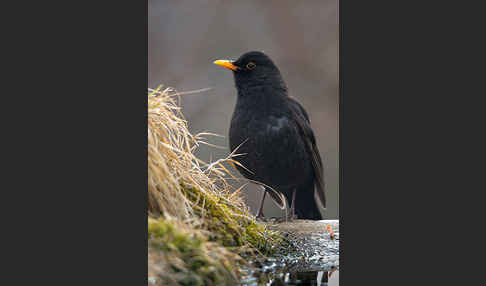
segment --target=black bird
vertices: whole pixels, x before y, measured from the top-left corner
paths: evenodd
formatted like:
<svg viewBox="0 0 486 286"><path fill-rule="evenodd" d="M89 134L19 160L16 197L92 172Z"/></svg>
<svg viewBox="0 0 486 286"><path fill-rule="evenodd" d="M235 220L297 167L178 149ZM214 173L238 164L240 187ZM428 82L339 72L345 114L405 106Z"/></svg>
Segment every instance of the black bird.
<svg viewBox="0 0 486 286"><path fill-rule="evenodd" d="M229 134L231 152L238 148L236 153L245 154L235 159L245 167L236 166L240 173L248 179L262 183L265 189L257 217L263 217L263 203L267 191L282 208L287 204L283 200L281 194L291 203L290 214L290 219L298 218L318 220L323 218L317 205L325 209L326 203L322 164L320 156L307 112L296 100L288 95L287 88L279 70L270 58L261 52L252 51L244 54L236 61L218 60L213 63L232 70L237 91L237 101L232 118Z"/></svg>

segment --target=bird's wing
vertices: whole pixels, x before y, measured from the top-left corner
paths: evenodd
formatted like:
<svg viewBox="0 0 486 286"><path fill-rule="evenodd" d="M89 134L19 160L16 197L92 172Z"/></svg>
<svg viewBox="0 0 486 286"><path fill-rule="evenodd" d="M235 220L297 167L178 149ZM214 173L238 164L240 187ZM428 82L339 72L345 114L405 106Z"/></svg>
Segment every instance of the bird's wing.
<svg viewBox="0 0 486 286"><path fill-rule="evenodd" d="M315 183L317 196L322 204L323 208L326 208L325 183L324 183L322 162L319 151L316 144L315 137L310 125L310 121L309 117L307 113L301 105L293 98L289 96L288 98L289 102L289 106L291 106L292 114L303 137L306 144L306 147L311 156L314 174L316 181Z"/></svg>

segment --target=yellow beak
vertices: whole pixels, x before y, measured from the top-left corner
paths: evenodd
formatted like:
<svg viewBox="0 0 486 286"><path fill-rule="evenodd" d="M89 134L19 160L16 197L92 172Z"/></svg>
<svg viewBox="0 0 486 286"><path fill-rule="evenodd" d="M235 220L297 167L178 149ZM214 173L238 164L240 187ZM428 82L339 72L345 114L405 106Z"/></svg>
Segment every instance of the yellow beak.
<svg viewBox="0 0 486 286"><path fill-rule="evenodd" d="M232 70L235 71L239 69L237 66L233 65L231 61L227 60L217 60L213 62L214 64L219 65L221 66Z"/></svg>

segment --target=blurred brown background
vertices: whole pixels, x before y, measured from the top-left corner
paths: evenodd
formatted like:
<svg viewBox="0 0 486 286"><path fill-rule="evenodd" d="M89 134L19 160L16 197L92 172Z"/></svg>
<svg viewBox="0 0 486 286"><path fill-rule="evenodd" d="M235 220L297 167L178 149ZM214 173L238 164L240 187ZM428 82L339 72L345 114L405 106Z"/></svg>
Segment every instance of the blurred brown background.
<svg viewBox="0 0 486 286"><path fill-rule="evenodd" d="M281 71L289 89L289 93L300 101L309 113L324 165L324 177L326 182L328 203L325 218L338 219L338 95L338 0L297 1L172 1L149 0L148 47L148 86L153 88L161 84L185 91L210 87L214 89L198 94L182 96L182 108L192 133L207 131L225 136L225 138L209 137L212 144L228 147L227 135L236 97L232 72L211 63L215 60L223 58L235 59L245 52L253 50L263 51L272 58ZM222 150L202 145L197 152L198 157L206 161L212 161L227 156L229 149ZM251 210L255 213L262 195L253 184L245 187L244 193ZM267 198L264 211L266 216L281 216L281 211ZM235 182L236 187L243 182Z"/></svg>

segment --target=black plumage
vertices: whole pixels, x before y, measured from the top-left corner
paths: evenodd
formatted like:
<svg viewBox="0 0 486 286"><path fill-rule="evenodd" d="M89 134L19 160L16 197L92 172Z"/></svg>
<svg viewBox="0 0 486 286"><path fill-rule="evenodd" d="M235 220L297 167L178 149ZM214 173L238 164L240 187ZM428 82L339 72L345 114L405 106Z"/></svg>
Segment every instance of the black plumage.
<svg viewBox="0 0 486 286"><path fill-rule="evenodd" d="M234 158L246 168L236 166L240 173L248 179L262 183L278 192L273 192L269 187L265 188L275 201L283 207L284 203L279 194L283 194L290 205L290 218L313 219L323 219L318 207L325 208L326 202L322 163L308 115L304 108L293 98L288 95L287 88L279 70L270 58L261 52L247 52L235 61L219 60L214 63L233 70L235 84L237 91L237 101L232 118L229 134L230 147L232 151L238 148L236 153L244 155ZM264 216L262 211L264 196L257 216Z"/></svg>

